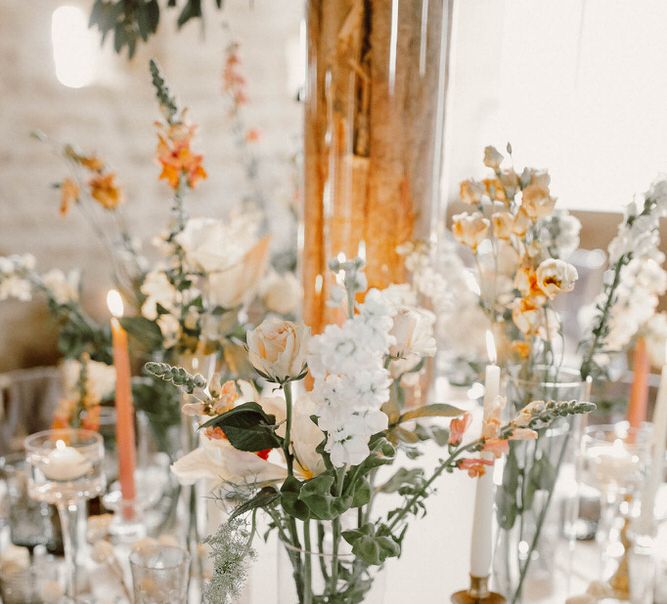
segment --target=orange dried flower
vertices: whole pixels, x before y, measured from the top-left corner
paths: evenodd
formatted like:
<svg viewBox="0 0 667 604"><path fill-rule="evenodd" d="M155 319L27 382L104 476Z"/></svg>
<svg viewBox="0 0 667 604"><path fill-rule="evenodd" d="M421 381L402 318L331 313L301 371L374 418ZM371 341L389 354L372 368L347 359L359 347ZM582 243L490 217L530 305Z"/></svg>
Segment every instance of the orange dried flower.
<svg viewBox="0 0 667 604"><path fill-rule="evenodd" d="M182 175L184 176L189 187L194 188L199 180L207 178L207 174L202 165L204 155L198 154L193 154L190 147L191 141L196 130L195 126L180 122L168 125L157 122L159 130L158 135L157 157L163 169L158 179L165 179L171 188L177 189Z"/></svg>
<svg viewBox="0 0 667 604"><path fill-rule="evenodd" d="M65 178L60 185L61 193L60 206L59 211L61 216L66 216L73 201L74 202L78 202L80 191L78 184L72 178Z"/></svg>
<svg viewBox="0 0 667 604"><path fill-rule="evenodd" d="M530 343L526 341L513 341L510 346L512 353L520 359L524 360L528 358L530 354Z"/></svg>
<svg viewBox="0 0 667 604"><path fill-rule="evenodd" d="M457 462L457 466L459 469L467 471L469 476L472 478L481 477L486 473L486 466L493 466L494 461L480 458L463 458Z"/></svg>
<svg viewBox="0 0 667 604"><path fill-rule="evenodd" d="M104 208L110 210L116 209L122 201L122 193L115 181L115 174L112 172L104 174L100 174L92 178L89 182L91 196Z"/></svg>

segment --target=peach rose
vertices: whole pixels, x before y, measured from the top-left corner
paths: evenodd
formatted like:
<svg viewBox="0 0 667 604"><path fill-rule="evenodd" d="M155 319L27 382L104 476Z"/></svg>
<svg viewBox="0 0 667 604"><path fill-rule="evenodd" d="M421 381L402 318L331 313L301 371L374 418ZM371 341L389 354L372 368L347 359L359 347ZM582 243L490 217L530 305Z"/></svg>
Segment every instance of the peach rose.
<svg viewBox="0 0 667 604"><path fill-rule="evenodd" d="M556 199L551 196L548 187L537 184L530 184L523 190L522 203L522 207L528 216L534 221L549 215L553 212Z"/></svg>
<svg viewBox="0 0 667 604"><path fill-rule="evenodd" d="M479 245L487 236L490 225L489 221L479 212L470 213L464 212L453 217L452 232L457 241L469 247L475 252Z"/></svg>
<svg viewBox="0 0 667 604"><path fill-rule="evenodd" d="M499 239L509 239L513 229L513 216L508 212L496 212L491 215L491 220L493 227L494 236Z"/></svg>
<svg viewBox="0 0 667 604"><path fill-rule="evenodd" d="M310 335L310 329L304 325L272 318L267 318L256 328L248 332L247 341L249 360L258 372L272 382L283 383L301 377L305 371L307 346Z"/></svg>

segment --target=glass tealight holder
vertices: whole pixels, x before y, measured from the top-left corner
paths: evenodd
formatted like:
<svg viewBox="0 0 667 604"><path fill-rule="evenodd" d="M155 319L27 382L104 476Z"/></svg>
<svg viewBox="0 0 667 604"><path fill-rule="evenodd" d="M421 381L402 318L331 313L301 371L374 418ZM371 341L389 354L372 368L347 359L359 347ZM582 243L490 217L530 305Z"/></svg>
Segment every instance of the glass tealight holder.
<svg viewBox="0 0 667 604"><path fill-rule="evenodd" d="M75 601L77 588L77 556L80 546L80 533L77 524L79 510L86 501L102 494L106 485L102 465L104 457L104 449L102 437L96 432L76 429L44 430L25 439L26 456L31 469L28 487L30 496L35 500L55 505L58 510L63 538L66 572L66 597L68 601Z"/></svg>
<svg viewBox="0 0 667 604"><path fill-rule="evenodd" d="M650 424L637 428L631 428L626 421L615 424L588 426L582 439L581 478L582 483L599 493L601 507L597 533L597 539L602 551L601 561L605 567L609 561L615 558L621 560L627 553L629 544L628 531L630 520L638 507L640 493L650 462ZM603 568L601 573L605 579L610 571Z"/></svg>
<svg viewBox="0 0 667 604"><path fill-rule="evenodd" d="M185 549L179 547L157 544L144 546L131 552L129 560L132 574L134 597L134 604L162 604L168 602L172 604L186 604L189 579L190 555Z"/></svg>

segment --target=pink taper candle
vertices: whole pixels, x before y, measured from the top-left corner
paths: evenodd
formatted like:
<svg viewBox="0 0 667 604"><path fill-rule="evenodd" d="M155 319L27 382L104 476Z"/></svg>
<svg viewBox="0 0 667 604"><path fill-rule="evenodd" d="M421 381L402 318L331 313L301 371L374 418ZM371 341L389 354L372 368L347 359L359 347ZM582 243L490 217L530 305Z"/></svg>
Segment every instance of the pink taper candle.
<svg viewBox="0 0 667 604"><path fill-rule="evenodd" d="M627 413L627 418L631 427L636 428L640 427L647 417L648 389L648 380L650 367L646 343L643 337L638 337L635 344L633 359L633 379L630 398Z"/></svg>
<svg viewBox="0 0 667 604"><path fill-rule="evenodd" d="M107 303L113 316L111 320L114 364L116 372L115 404L116 408L116 442L118 454L120 487L123 500L127 501L134 500L135 496L134 470L135 466L135 443L134 414L131 390L131 375L127 333L122 327L118 318L123 315L123 304L119 293L115 290L110 290L107 299Z"/></svg>

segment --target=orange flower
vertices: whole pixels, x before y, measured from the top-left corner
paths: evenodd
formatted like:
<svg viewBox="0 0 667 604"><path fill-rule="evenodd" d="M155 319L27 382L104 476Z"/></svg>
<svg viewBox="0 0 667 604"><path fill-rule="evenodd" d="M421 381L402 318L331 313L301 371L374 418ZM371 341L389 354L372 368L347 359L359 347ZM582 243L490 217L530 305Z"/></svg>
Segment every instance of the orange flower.
<svg viewBox="0 0 667 604"><path fill-rule="evenodd" d="M89 182L91 196L105 209L112 210L116 208L122 201L122 194L120 189L115 182L115 175L112 171L106 174L100 174L92 178Z"/></svg>
<svg viewBox="0 0 667 604"><path fill-rule="evenodd" d="M464 434L472 422L472 414L469 412L465 412L461 417L452 419L450 423L450 434L448 444L455 446L459 445L462 439Z"/></svg>
<svg viewBox="0 0 667 604"><path fill-rule="evenodd" d="M202 165L204 155L192 153L190 144L196 130L195 126L180 122L167 126L158 122L158 127L163 131L158 133L157 157L162 167L162 171L158 179L165 179L173 189L177 189L182 175L184 176L189 187L194 188L199 180L207 178L207 174Z"/></svg>
<svg viewBox="0 0 667 604"><path fill-rule="evenodd" d="M79 155L77 159L81 165L91 171L100 172L104 169L104 163L100 159L93 155L89 156L83 156Z"/></svg>
<svg viewBox="0 0 667 604"><path fill-rule="evenodd" d="M82 428L94 431L98 431L99 427L100 407L98 404L93 406L89 407L83 415L82 422Z"/></svg>
<svg viewBox="0 0 667 604"><path fill-rule="evenodd" d="M538 435L536 431L528 428L514 428L510 437L509 440L536 440Z"/></svg>
<svg viewBox="0 0 667 604"><path fill-rule="evenodd" d="M245 90L246 81L240 70L241 61L238 53L239 45L237 42L232 42L227 48L227 54L223 74L223 91L231 97L234 105L233 112L240 106L246 104L248 100Z"/></svg>
<svg viewBox="0 0 667 604"><path fill-rule="evenodd" d="M481 198L485 191L484 187L479 183L471 179L465 180L460 183L460 198L462 202L471 205L477 205L481 203Z"/></svg>
<svg viewBox="0 0 667 604"><path fill-rule="evenodd" d="M214 440L218 440L227 439L226 435L222 429L218 426L214 427L210 427L205 429L205 435L209 438Z"/></svg>
<svg viewBox="0 0 667 604"><path fill-rule="evenodd" d="M247 131L245 137L246 142L257 142L259 139L261 134L259 129L257 128L252 128Z"/></svg>
<svg viewBox="0 0 667 604"><path fill-rule="evenodd" d="M470 478L482 477L486 472L485 466L492 466L494 461L480 458L463 458L457 462L457 466L459 469L467 471Z"/></svg>
<svg viewBox="0 0 667 604"><path fill-rule="evenodd" d="M520 359L524 360L528 358L530 354L530 343L526 341L513 341L510 346L512 353Z"/></svg>
<svg viewBox="0 0 667 604"><path fill-rule="evenodd" d="M489 438L484 444L482 451L492 453L496 459L501 457L509 451L509 443L507 440L498 438Z"/></svg>
<svg viewBox="0 0 667 604"><path fill-rule="evenodd" d="M59 211L61 216L65 216L68 212L72 202L78 202L80 192L78 184L72 178L65 178L60 186L61 192L61 198Z"/></svg>
<svg viewBox="0 0 667 604"><path fill-rule="evenodd" d="M482 181L485 187L486 191L488 195L491 199L503 202L507 202L507 197L504 189L503 184L499 179L495 178L487 178Z"/></svg>

